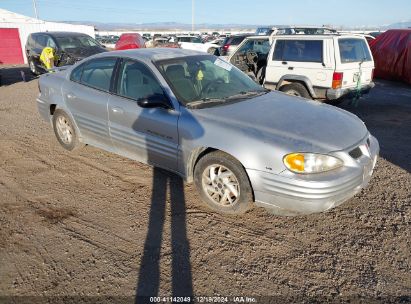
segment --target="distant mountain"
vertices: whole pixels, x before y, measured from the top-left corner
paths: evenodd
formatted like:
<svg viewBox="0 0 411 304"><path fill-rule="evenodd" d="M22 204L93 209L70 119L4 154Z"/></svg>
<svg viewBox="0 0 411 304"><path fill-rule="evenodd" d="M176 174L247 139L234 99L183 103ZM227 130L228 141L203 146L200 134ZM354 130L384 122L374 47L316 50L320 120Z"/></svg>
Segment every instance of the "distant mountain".
<svg viewBox="0 0 411 304"><path fill-rule="evenodd" d="M142 23L138 24L132 23L105 23L85 21L80 22L78 21L62 21L66 23L77 24L91 25L96 27L95 28L101 31L129 30L182 30L189 31L192 29L192 25L183 23L173 22L164 22ZM220 24L203 23L199 24L195 24L195 31L208 30L222 30L226 31L235 30L250 30L254 31L260 25L240 24Z"/></svg>
<svg viewBox="0 0 411 304"><path fill-rule="evenodd" d="M82 24L94 26L98 31L118 31L125 30L152 31L156 30L161 31L191 31L191 24L172 22L163 22L141 23L140 24L134 23L106 23L86 21L62 21L64 22L74 24ZM203 23L195 25L195 30L198 31L206 30L233 31L238 30L253 31L261 25L253 24L224 24ZM373 30L377 29L382 30L398 28L411 28L411 21L405 21L387 25L369 26L364 25L360 26L354 26L346 27L336 26L335 28L339 30ZM284 25L277 25L277 27L284 27Z"/></svg>
<svg viewBox="0 0 411 304"><path fill-rule="evenodd" d="M410 28L411 30L411 21L406 21L404 22L400 22L391 24L387 26L387 29L405 29Z"/></svg>

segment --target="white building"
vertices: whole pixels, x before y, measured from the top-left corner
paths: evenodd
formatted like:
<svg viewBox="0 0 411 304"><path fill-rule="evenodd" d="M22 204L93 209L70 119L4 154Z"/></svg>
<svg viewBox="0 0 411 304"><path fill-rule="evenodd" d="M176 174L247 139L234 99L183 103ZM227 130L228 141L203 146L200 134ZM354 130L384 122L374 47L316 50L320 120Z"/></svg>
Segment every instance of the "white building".
<svg viewBox="0 0 411 304"><path fill-rule="evenodd" d="M28 35L35 32L57 31L74 32L78 32L87 34L94 38L95 34L94 27L92 26L67 24L65 23L50 22L37 19L15 13L2 9L0 9L0 64L18 64L27 63L27 59L24 50Z"/></svg>

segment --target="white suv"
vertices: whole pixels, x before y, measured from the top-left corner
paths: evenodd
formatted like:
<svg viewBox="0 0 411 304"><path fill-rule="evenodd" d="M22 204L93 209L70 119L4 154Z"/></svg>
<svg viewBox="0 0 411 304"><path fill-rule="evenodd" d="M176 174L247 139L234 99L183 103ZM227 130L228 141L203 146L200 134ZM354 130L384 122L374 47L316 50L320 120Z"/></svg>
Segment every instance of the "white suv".
<svg viewBox="0 0 411 304"><path fill-rule="evenodd" d="M359 35L349 35L332 34L328 35L302 35L272 36L272 43L264 73L264 84L266 88L279 90L289 94L308 98L324 100L334 100L361 92L362 94L367 93L375 85L372 81L374 66L373 58L366 39Z"/></svg>

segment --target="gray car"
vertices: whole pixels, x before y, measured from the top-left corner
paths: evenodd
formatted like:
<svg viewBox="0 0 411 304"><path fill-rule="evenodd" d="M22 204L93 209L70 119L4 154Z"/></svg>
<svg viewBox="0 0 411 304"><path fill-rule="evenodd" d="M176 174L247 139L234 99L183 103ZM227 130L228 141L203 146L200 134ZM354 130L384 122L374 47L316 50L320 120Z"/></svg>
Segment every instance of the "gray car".
<svg viewBox="0 0 411 304"><path fill-rule="evenodd" d="M194 182L203 201L215 211L234 214L245 212L254 203L269 209L278 214L293 215L325 211L338 205L355 195L370 180L379 152L379 142L370 134L362 121L354 115L338 108L264 89L235 67L213 55L181 49L140 49L99 54L86 59L65 70L42 76L39 82L40 93L37 100L39 112L44 119L52 124L57 139L64 148L71 150L87 144L145 163L177 173L187 182Z"/></svg>

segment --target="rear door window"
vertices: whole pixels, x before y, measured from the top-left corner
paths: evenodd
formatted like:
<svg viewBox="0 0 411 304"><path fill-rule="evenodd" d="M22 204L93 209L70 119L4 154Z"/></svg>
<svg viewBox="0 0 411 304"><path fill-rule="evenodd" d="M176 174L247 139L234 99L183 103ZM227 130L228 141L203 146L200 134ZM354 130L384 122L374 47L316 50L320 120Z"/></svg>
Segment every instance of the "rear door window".
<svg viewBox="0 0 411 304"><path fill-rule="evenodd" d="M81 81L82 71L83 73L83 68L84 64L81 65L75 68L72 72L70 76L70 80L74 81L79 83Z"/></svg>
<svg viewBox="0 0 411 304"><path fill-rule="evenodd" d="M81 83L87 86L93 87L93 88L105 91L109 91L114 68L116 63L116 58L101 58L99 59L90 60L90 61L84 65L83 71L81 77Z"/></svg>
<svg viewBox="0 0 411 304"><path fill-rule="evenodd" d="M273 60L283 61L306 62L323 62L323 40L277 40L276 45L273 56Z"/></svg>
<svg viewBox="0 0 411 304"><path fill-rule="evenodd" d="M368 48L366 43L364 39L346 38L342 38L338 40L340 52L341 63L348 63L366 61L372 61L371 56Z"/></svg>

